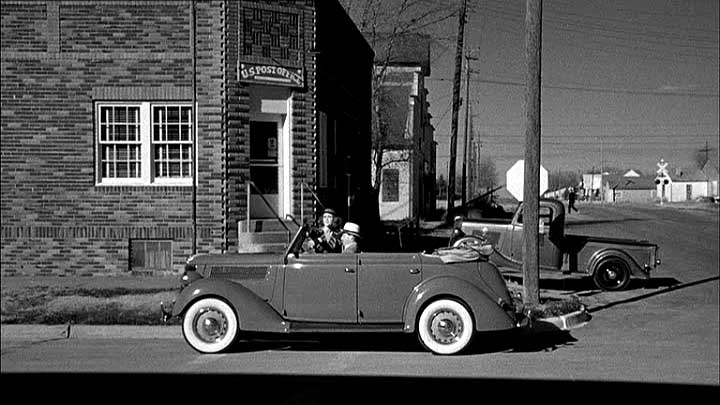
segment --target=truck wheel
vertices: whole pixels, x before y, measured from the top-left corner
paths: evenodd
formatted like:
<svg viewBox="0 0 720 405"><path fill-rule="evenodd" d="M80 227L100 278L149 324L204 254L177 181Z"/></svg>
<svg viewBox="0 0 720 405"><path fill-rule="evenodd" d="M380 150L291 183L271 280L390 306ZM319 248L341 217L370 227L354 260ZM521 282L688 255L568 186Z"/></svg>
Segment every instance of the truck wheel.
<svg viewBox="0 0 720 405"><path fill-rule="evenodd" d="M444 355L455 354L466 348L469 344L473 335L474 327L472 317L464 305L454 300L448 299L440 299L431 303L422 311L418 323L418 337L423 346L431 352Z"/></svg>
<svg viewBox="0 0 720 405"><path fill-rule="evenodd" d="M617 291L624 290L629 285L630 279L630 272L629 267L624 260L617 258L609 258L603 260L597 265L595 270L593 273L593 282L601 289L607 291Z"/></svg>
<svg viewBox="0 0 720 405"><path fill-rule="evenodd" d="M238 332L238 321L234 311L228 304L221 300L214 298L205 298L193 303L185 313L182 328L184 338L191 347L200 353L218 353L227 349L236 339Z"/></svg>

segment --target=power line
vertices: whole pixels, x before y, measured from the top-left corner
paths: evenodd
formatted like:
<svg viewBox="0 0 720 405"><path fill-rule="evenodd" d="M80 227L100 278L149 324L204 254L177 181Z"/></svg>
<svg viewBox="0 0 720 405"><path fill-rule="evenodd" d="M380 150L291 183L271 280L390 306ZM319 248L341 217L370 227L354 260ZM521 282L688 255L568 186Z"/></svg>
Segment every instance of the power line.
<svg viewBox="0 0 720 405"><path fill-rule="evenodd" d="M582 91L618 94L647 95L662 96L676 96L699 97L719 97L720 93L697 93L673 91L668 91L645 89L627 89L611 88L589 87L566 85L543 85L542 89L552 89ZM495 80L474 78L471 82L480 83L524 87L526 84L522 82L506 80ZM448 81L448 78L439 77L441 78L429 78L425 80Z"/></svg>

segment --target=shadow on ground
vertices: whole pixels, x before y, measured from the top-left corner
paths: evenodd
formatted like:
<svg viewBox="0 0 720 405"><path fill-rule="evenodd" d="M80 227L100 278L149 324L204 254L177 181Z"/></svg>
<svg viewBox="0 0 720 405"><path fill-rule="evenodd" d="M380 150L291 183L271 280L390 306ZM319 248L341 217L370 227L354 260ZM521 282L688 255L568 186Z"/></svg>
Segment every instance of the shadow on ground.
<svg viewBox="0 0 720 405"><path fill-rule="evenodd" d="M539 279L539 289L564 291L574 293L584 293L578 295L583 296L592 295L603 292L594 283L591 276L579 277L576 276L567 278ZM660 277L651 279L632 279L626 290L655 289L669 287L682 283L678 280L671 277ZM505 279L522 285L522 275L510 274L503 274Z"/></svg>
<svg viewBox="0 0 720 405"><path fill-rule="evenodd" d="M676 291L680 289L686 288L702 284L720 280L720 276L716 276L690 282L684 283L678 282L666 288L637 296L612 302L602 305L588 308L589 313L597 312L606 309L619 305L638 301L658 295Z"/></svg>
<svg viewBox="0 0 720 405"><path fill-rule="evenodd" d="M361 334L350 333L346 334L313 334L300 339L278 340L260 336L255 339L239 340L230 351L236 353L264 351L310 351L315 352L338 351L381 352L417 352L430 354L419 341L416 334L387 334L383 333ZM507 353L518 352L541 352L554 351L561 347L570 345L577 340L567 331L561 330L551 323L536 321L532 327L500 332L476 332L472 344L460 355L472 355L503 352Z"/></svg>

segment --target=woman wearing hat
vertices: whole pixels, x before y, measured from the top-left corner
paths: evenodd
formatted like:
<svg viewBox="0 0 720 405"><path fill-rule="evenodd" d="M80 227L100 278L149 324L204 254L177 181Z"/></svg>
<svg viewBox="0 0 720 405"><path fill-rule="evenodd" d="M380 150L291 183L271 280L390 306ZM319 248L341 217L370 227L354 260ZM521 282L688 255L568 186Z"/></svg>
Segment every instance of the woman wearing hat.
<svg viewBox="0 0 720 405"><path fill-rule="evenodd" d="M342 243L340 239L340 233L337 221L339 218L336 212L331 208L326 208L323 212L320 228L313 232L313 237L310 242L310 247L313 248L316 253L339 253L342 247Z"/></svg>
<svg viewBox="0 0 720 405"><path fill-rule="evenodd" d="M342 244L342 253L359 253L360 251L358 246L358 242L361 238L359 225L352 222L347 222L344 226L342 232L341 238Z"/></svg>

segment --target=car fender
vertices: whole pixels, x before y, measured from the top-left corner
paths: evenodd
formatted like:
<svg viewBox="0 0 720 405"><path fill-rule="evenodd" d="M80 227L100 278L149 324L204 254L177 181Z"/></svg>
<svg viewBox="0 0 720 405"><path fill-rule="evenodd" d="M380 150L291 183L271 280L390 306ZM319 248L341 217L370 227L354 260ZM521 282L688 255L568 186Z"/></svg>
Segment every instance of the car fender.
<svg viewBox="0 0 720 405"><path fill-rule="evenodd" d="M474 318L475 330L480 331L486 331L510 329L515 326L514 319L500 307L501 306L483 291L467 281L456 277L446 276L440 276L427 279L416 286L406 301L403 319L405 332L414 332L416 328L416 321L422 308L433 299L446 298L456 298L467 306Z"/></svg>
<svg viewBox="0 0 720 405"><path fill-rule="evenodd" d="M621 250L612 248L608 248L595 251L588 261L586 267L586 272L589 274L593 274L596 267L602 260L611 257L617 257L625 261L629 265L631 275L647 279L649 278L649 274L642 270L641 265L636 262L633 257Z"/></svg>
<svg viewBox="0 0 720 405"><path fill-rule="evenodd" d="M276 332L288 332L289 323L284 320L270 305L244 286L224 279L204 278L190 284L180 292L173 305L173 316L181 316L191 304L199 299L207 297L216 297L224 300L233 308L238 318L239 328L243 331Z"/></svg>

